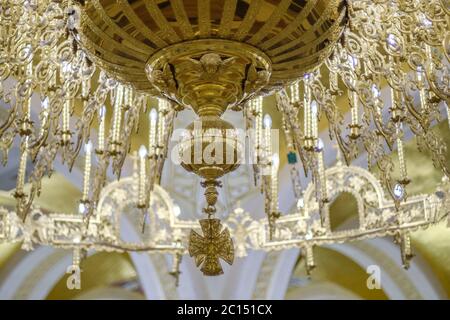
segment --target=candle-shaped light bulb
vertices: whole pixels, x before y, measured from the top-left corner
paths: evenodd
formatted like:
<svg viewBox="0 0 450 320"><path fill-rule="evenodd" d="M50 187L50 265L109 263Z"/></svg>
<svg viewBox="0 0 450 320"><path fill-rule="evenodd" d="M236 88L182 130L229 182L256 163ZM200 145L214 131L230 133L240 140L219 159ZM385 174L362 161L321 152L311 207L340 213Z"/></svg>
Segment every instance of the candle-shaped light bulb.
<svg viewBox="0 0 450 320"><path fill-rule="evenodd" d="M278 153L274 153L272 156L272 165L277 171L279 167L279 157Z"/></svg>
<svg viewBox="0 0 450 320"><path fill-rule="evenodd" d="M149 128L149 140L148 153L150 157L154 156L156 152L156 142L157 118L158 116L156 108L152 108L149 114L149 121L150 119Z"/></svg>
<svg viewBox="0 0 450 320"><path fill-rule="evenodd" d="M407 170L406 163L404 155L404 148L402 138L402 134L403 126L401 122L397 127L397 146L400 174L401 178L401 182L406 184L409 180L407 174Z"/></svg>
<svg viewBox="0 0 450 320"><path fill-rule="evenodd" d="M263 125L262 124L263 121L262 116L262 104L263 103L258 103L263 100L261 99L263 98L259 97L252 100L253 111L254 119L254 141L256 153L255 151L254 156L254 163L258 163L259 160L261 155L261 151L262 139L263 135L262 130Z"/></svg>
<svg viewBox="0 0 450 320"><path fill-rule="evenodd" d="M317 138L318 136L318 106L316 100L312 101L310 106L311 108L311 126L312 136L313 138Z"/></svg>
<svg viewBox="0 0 450 320"><path fill-rule="evenodd" d="M98 150L99 152L103 152L105 148L105 123L106 111L106 107L103 105L99 110L99 118L98 141Z"/></svg>
<svg viewBox="0 0 450 320"><path fill-rule="evenodd" d="M22 108L23 108L24 117L25 121L29 121L30 120L31 112L31 97L29 96L28 95L25 99L24 104ZM32 61L28 63L25 68L25 74L28 79L30 79L32 76Z"/></svg>
<svg viewBox="0 0 450 320"><path fill-rule="evenodd" d="M152 108L150 112L150 120L152 121L156 121L156 120L158 116L157 110L154 108Z"/></svg>
<svg viewBox="0 0 450 320"><path fill-rule="evenodd" d="M89 141L85 144L84 149L86 153L86 154L91 153L92 149L92 145L91 141Z"/></svg>
<svg viewBox="0 0 450 320"><path fill-rule="evenodd" d="M271 153L272 146L271 143L271 130L272 120L270 116L271 115L266 114L263 119L264 127L264 138L265 152L266 152L265 156L270 157Z"/></svg>
<svg viewBox="0 0 450 320"><path fill-rule="evenodd" d="M321 196L322 201L327 201L327 192L326 181L325 168L323 151L324 147L323 141L319 138L317 144L317 152L318 172L320 184Z"/></svg>
<svg viewBox="0 0 450 320"><path fill-rule="evenodd" d="M270 129L272 125L272 120L270 115L269 114L265 114L263 122L264 122L264 128L266 129Z"/></svg>
<svg viewBox="0 0 450 320"><path fill-rule="evenodd" d="M305 80L304 81L304 132L305 136L309 138L310 137L312 136L312 129L311 125L312 125L311 98L311 93L309 83L310 76L308 73L308 76L304 76Z"/></svg>
<svg viewBox="0 0 450 320"><path fill-rule="evenodd" d="M132 87L127 87L125 93L125 104L127 107L128 108L132 106L133 102L133 91Z"/></svg>
<svg viewBox="0 0 450 320"><path fill-rule="evenodd" d="M311 110L312 116L317 116L318 110L317 102L314 99L311 103Z"/></svg>
<svg viewBox="0 0 450 320"><path fill-rule="evenodd" d="M113 142L117 142L116 143L120 141L120 131L122 112L122 107L123 93L124 89L122 85L118 85L117 89L116 89L114 105L113 124L113 130L112 132Z"/></svg>
<svg viewBox="0 0 450 320"><path fill-rule="evenodd" d="M165 101L161 99L159 101L159 108L158 123L157 146L161 148L165 145L163 140L165 135L165 117L164 112L165 114Z"/></svg>
<svg viewBox="0 0 450 320"><path fill-rule="evenodd" d="M399 136L397 139L397 143L398 153L399 163L401 179L402 181L406 181L407 179L407 172L406 165L404 157L403 141L402 140Z"/></svg>
<svg viewBox="0 0 450 320"><path fill-rule="evenodd" d="M351 121L352 125L358 125L359 119L359 100L358 95L355 91L351 91L352 104L351 107Z"/></svg>
<svg viewBox="0 0 450 320"><path fill-rule="evenodd" d="M31 96L27 97L25 109L25 115L26 119L30 120L31 112ZM26 75L28 79L32 79L33 75L33 60L32 60L27 64L26 69ZM31 48L30 49L31 51Z"/></svg>
<svg viewBox="0 0 450 320"><path fill-rule="evenodd" d="M25 182L26 170L27 157L28 153L28 144L29 136L25 136L23 142L23 144L21 148L21 154L19 162L19 166L18 170L16 188L16 194L19 196L23 195L23 191Z"/></svg>
<svg viewBox="0 0 450 320"><path fill-rule="evenodd" d="M295 103L299 101L300 100L299 91L299 85L298 81L294 83L290 86L291 96L291 103Z"/></svg>
<svg viewBox="0 0 450 320"><path fill-rule="evenodd" d="M41 128L40 133L41 138L45 133L44 127L45 127L47 123L47 119L49 112L49 98L47 97L45 97L41 104L42 110Z"/></svg>
<svg viewBox="0 0 450 320"><path fill-rule="evenodd" d="M70 128L69 124L70 118L71 100L66 100L64 104L62 114L63 112L62 119L62 128L63 140L66 141L70 140Z"/></svg>
<svg viewBox="0 0 450 320"><path fill-rule="evenodd" d="M278 175L279 161L279 157L278 153L274 153L272 156L271 184L271 211L274 212L278 212L279 210L278 197Z"/></svg>
<svg viewBox="0 0 450 320"><path fill-rule="evenodd" d="M91 165L91 161L92 145L91 141L89 141L84 145L85 157L85 161L83 191L82 198L83 202L88 200L89 190L90 177Z"/></svg>
<svg viewBox="0 0 450 320"><path fill-rule="evenodd" d="M147 149L142 144L139 149L139 166L138 187L138 206L142 208L145 207L145 198L146 200L145 194L146 172L146 163Z"/></svg>

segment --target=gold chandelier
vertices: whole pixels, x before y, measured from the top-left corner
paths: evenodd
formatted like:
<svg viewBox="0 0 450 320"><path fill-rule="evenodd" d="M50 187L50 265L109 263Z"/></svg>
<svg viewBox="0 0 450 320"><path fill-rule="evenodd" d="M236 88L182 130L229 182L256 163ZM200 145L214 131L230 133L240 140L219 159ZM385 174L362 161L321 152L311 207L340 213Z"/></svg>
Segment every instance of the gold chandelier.
<svg viewBox="0 0 450 320"><path fill-rule="evenodd" d="M449 115L450 79L450 9L448 1L391 0L237 1L194 0L190 1L5 0L0 5L0 100L9 107L7 119L0 126L0 146L4 165L15 139L20 140L21 155L15 192L17 216L26 221L34 199L40 192L42 177L52 174L57 155L70 169L84 148L85 162L83 193L79 208L86 224L94 217L109 168L120 178L124 162L131 150L131 138L136 134L143 119L149 124L148 145L139 149L138 200L136 206L148 215L153 189L159 184L177 113L187 107L193 110L202 126L199 130L194 122L186 128L188 133L180 140L180 152L192 154L198 147L203 154L214 140L222 150L233 150L225 164L182 156L181 165L202 178L205 190L207 218L200 220L203 236L194 231L190 233L189 252L207 275L218 275L223 271L215 258L219 255L231 265L234 258L234 245L229 232L214 215L222 176L236 169L240 163L240 141L233 125L221 117L226 110L241 112L252 134L255 181L264 193L270 240L274 241L281 216L278 206L278 153L272 147L271 118L262 114L263 96L276 95L276 108L281 115L293 180L298 176L296 165L299 157L305 174L311 176L323 225L330 196L324 161L324 143L319 137L319 122L327 121L331 138L336 141L347 165L363 151L367 153L368 167L378 167L380 184L390 195L397 211L408 202L407 186L410 182L403 150L405 131L417 136L418 148L431 154L433 164L449 177L444 143L431 129L442 117L443 112ZM348 122L335 103L339 96L347 97L351 116ZM31 191L25 194L26 163L30 159L34 164L30 175ZM390 152L398 149L399 178L393 176L394 163ZM31 108L32 94L40 96L41 109ZM294 182L296 199L303 202L304 192ZM92 168L92 153L97 154L98 164ZM158 108L152 106L150 97L158 97ZM382 226L387 235L390 226Z"/></svg>

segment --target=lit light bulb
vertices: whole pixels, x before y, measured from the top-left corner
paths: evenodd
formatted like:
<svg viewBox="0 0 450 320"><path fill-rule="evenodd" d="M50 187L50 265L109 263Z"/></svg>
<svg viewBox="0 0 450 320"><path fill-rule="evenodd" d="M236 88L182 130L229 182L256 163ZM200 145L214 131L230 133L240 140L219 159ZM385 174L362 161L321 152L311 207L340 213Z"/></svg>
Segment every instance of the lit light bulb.
<svg viewBox="0 0 450 320"><path fill-rule="evenodd" d="M278 153L274 153L272 157L272 165L275 167L273 168L278 168L279 164L279 157Z"/></svg>
<svg viewBox="0 0 450 320"><path fill-rule="evenodd" d="M264 128L269 129L270 129L272 124L272 120L269 114L266 114L264 117L263 121L264 123Z"/></svg>
<svg viewBox="0 0 450 320"><path fill-rule="evenodd" d="M79 203L78 210L79 213L83 215L84 215L86 211L86 207L84 203Z"/></svg>
<svg viewBox="0 0 450 320"><path fill-rule="evenodd" d="M104 105L100 108L99 112L99 116L102 118L104 118L106 114L106 107Z"/></svg>
<svg viewBox="0 0 450 320"><path fill-rule="evenodd" d="M173 208L173 212L175 216L176 217L180 216L181 212L181 209L180 208L176 203Z"/></svg>
<svg viewBox="0 0 450 320"><path fill-rule="evenodd" d="M311 103L310 108L311 106L311 111L313 116L317 116L318 110L317 102L314 99Z"/></svg>
<svg viewBox="0 0 450 320"><path fill-rule="evenodd" d="M157 111L154 107L153 109L151 109L150 113L149 117L150 115L150 120L152 121L156 121L158 114L157 115Z"/></svg>
<svg viewBox="0 0 450 320"><path fill-rule="evenodd" d="M323 150L324 146L322 139L318 138L316 148L317 151L319 152Z"/></svg>
<svg viewBox="0 0 450 320"><path fill-rule="evenodd" d="M89 141L85 144L84 149L86 153L88 153L92 151L92 145L91 141Z"/></svg>
<svg viewBox="0 0 450 320"><path fill-rule="evenodd" d="M147 154L147 150L145 146L143 145L141 145L139 149L139 155L141 158L145 158Z"/></svg>

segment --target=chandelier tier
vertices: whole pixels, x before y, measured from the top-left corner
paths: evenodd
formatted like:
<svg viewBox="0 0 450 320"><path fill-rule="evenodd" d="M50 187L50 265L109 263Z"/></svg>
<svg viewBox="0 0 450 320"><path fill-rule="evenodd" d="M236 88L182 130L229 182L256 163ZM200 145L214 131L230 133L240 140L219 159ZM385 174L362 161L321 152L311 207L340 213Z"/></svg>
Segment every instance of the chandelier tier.
<svg viewBox="0 0 450 320"><path fill-rule="evenodd" d="M304 191L299 180L299 159L306 176L311 177L322 225L326 226L326 212L332 198L326 173L324 151L327 147L319 136L319 123L326 121L331 139L336 142L347 166L362 153L366 158L368 168L377 168L380 184L391 197L398 213L408 206L407 186L411 183L403 146L407 135L416 136L419 150L428 152L435 166L449 178L445 145L432 127L449 114L450 92L450 9L447 1L437 0L269 1L201 1L5 0L0 3L0 98L8 111L0 125L0 147L3 163L7 164L10 148L19 145L20 155L15 194L17 216L26 221L35 197L39 196L43 176L52 174L54 161L61 161L72 169L80 155L84 152L84 178L79 211L84 217L87 230L99 203L109 168L119 177L143 118L149 124L148 145L139 148L138 200L136 206L142 210L145 222L150 210L153 189L159 185L177 114L186 107L191 108L199 118L203 128L197 130L194 121L179 142L180 151L193 150L199 144L202 155L209 147L208 142L223 137L224 131L233 133L219 141L220 147L232 147L231 161L219 164L183 157L180 165L204 178L207 218L201 221L203 236L192 230L190 252L206 275L222 273L218 258L233 263L234 249L229 231L214 216L221 176L239 167L240 140L232 125L221 118L227 109L242 112L247 128L254 131L251 148L256 160L252 168L256 183L264 194L269 240L275 242L282 215L278 206L278 185L279 153L272 147L271 117L263 114L263 97L272 94L276 96L276 109L281 114L294 193L299 203L304 202ZM389 234L390 226L381 225L379 234ZM37 97L41 101L40 109L31 102ZM26 174L29 161L33 163L31 173ZM25 182L31 183L31 190L26 193ZM158 105L153 105L153 97L158 98ZM93 165L92 154L98 161Z"/></svg>

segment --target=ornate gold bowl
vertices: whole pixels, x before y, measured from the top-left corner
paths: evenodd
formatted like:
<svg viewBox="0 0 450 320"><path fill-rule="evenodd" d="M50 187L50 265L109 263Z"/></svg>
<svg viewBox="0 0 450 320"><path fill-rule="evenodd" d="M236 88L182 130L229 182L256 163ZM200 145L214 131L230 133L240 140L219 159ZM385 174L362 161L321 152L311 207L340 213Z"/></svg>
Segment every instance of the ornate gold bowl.
<svg viewBox="0 0 450 320"><path fill-rule="evenodd" d="M339 38L346 22L346 6L344 0L257 0L253 1L233 0L178 0L164 1L91 0L81 3L82 12L79 33L81 45L89 51L91 57L106 70L124 82L132 84L139 90L145 90L153 94L166 96L182 105L199 109L199 104L206 103L223 111L229 106L237 106L261 90L268 91L297 79L323 61L330 53L334 44ZM213 56L204 56L211 52L219 56L220 62ZM204 62L209 62L209 69L205 68ZM211 84L205 90L205 83ZM216 82L207 81L215 78Z"/></svg>

